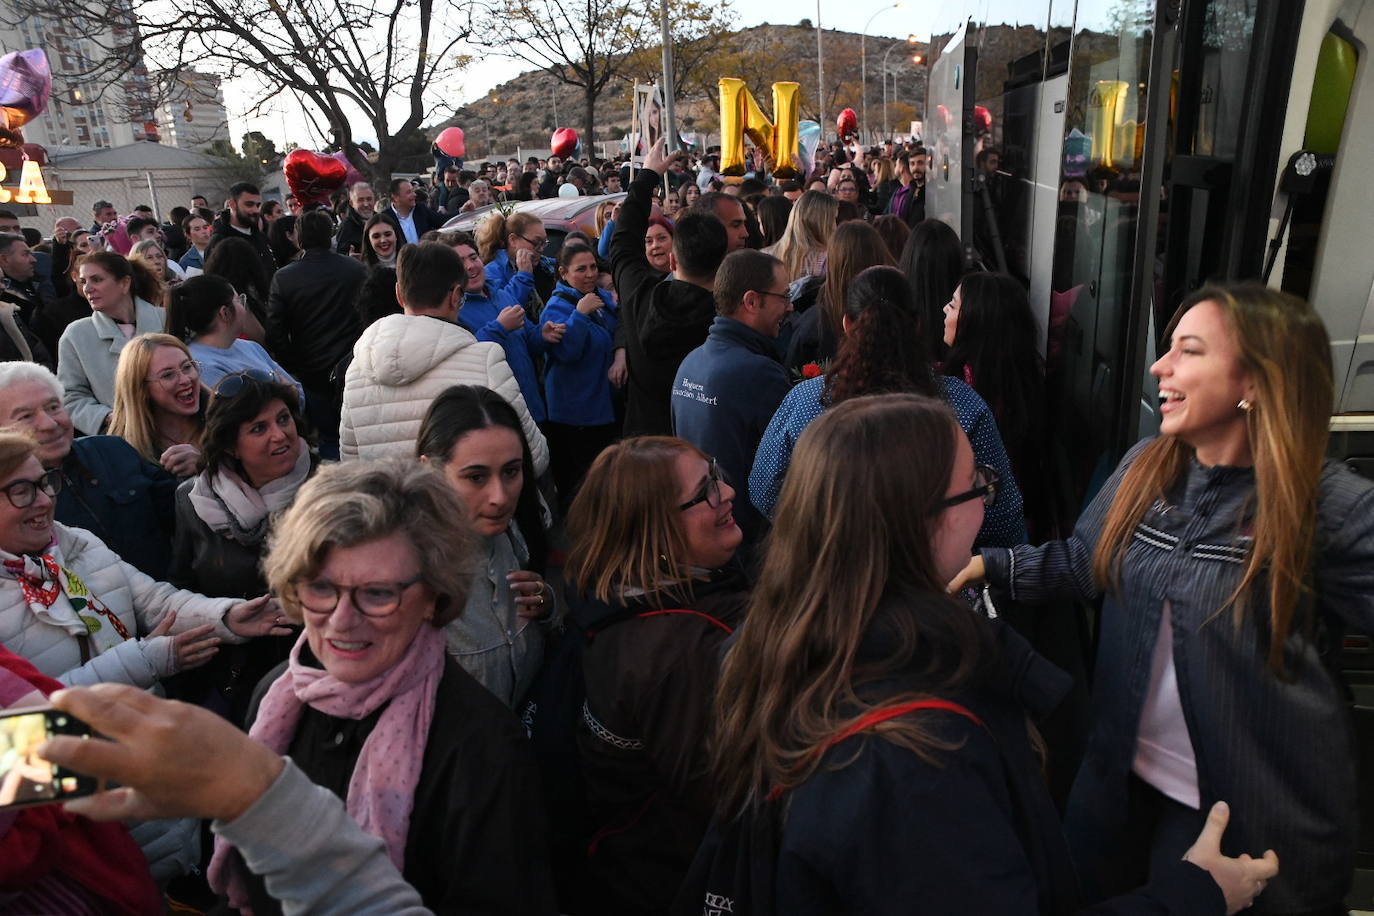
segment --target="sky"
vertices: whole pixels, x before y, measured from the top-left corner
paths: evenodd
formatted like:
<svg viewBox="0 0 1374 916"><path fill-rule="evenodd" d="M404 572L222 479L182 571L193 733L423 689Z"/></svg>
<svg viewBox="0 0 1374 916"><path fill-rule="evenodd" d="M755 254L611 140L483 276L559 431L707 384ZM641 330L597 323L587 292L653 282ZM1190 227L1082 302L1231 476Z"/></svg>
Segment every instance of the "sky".
<svg viewBox="0 0 1374 916"><path fill-rule="evenodd" d="M819 0L819 17L823 27L859 32L870 22L867 34L874 36L902 36L913 33L923 40L929 37L935 18L930 0L907 0L894 6L893 0ZM243 116L250 101L245 91L229 80L224 85L225 100L230 117L229 127L232 142L237 146L246 130L260 130L280 146L288 141L310 146L316 145L319 139L310 135L298 113L293 115L285 109L249 120ZM745 27L766 23L793 24L804 18L817 20L817 0L733 0L737 25ZM464 103L483 97L492 88L528 69L528 65L489 55L476 63L464 73L457 91L458 98ZM357 139L366 139L370 129L358 122ZM983 0L984 4L1001 5L1000 0Z"/></svg>

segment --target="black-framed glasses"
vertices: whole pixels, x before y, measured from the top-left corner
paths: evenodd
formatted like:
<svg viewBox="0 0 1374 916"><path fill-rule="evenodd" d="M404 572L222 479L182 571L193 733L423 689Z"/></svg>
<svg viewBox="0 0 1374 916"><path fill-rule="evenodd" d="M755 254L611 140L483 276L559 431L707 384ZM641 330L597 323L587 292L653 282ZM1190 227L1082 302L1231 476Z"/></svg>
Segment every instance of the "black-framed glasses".
<svg viewBox="0 0 1374 916"><path fill-rule="evenodd" d="M54 468L44 473L37 480L16 480L1 488L12 506L17 509L26 509L34 503L39 490L54 499L62 489L63 478L60 468Z"/></svg>
<svg viewBox="0 0 1374 916"><path fill-rule="evenodd" d="M156 383L169 390L175 387L180 381L183 376L188 380L195 381L200 377L201 367L197 361L189 359L182 362L178 367L166 369L153 376L147 377L147 381Z"/></svg>
<svg viewBox="0 0 1374 916"><path fill-rule="evenodd" d="M324 579L301 580L294 583L295 598L305 609L318 614L330 614L336 609L342 595L347 593L352 604L362 615L375 618L388 616L397 610L406 590L421 581L422 576L418 574L409 579L399 582L376 582L347 586L341 586Z"/></svg>
<svg viewBox="0 0 1374 916"><path fill-rule="evenodd" d="M750 290L762 296L772 296L785 299L790 303L791 299L790 295L785 293L780 293L764 290Z"/></svg>
<svg viewBox="0 0 1374 916"><path fill-rule="evenodd" d="M993 468L985 465L977 465L975 473L975 486L969 490L947 498L936 504L937 510L941 510L952 507L977 498L982 498L985 508L990 508L994 505L1000 481L999 476Z"/></svg>
<svg viewBox="0 0 1374 916"><path fill-rule="evenodd" d="M528 238L520 233L516 233L517 237L524 241L537 251L541 251L547 246L548 242L547 237L536 241Z"/></svg>
<svg viewBox="0 0 1374 916"><path fill-rule="evenodd" d="M704 502L711 508L719 508L723 501L721 487L722 483L726 482L723 473L719 468L715 459L710 459L709 464L707 478L692 499L679 505L679 511L685 511Z"/></svg>
<svg viewBox="0 0 1374 916"><path fill-rule="evenodd" d="M214 397L233 398L240 394L244 389L249 381L273 384L279 383L276 373L261 369L251 368L224 375L213 390Z"/></svg>

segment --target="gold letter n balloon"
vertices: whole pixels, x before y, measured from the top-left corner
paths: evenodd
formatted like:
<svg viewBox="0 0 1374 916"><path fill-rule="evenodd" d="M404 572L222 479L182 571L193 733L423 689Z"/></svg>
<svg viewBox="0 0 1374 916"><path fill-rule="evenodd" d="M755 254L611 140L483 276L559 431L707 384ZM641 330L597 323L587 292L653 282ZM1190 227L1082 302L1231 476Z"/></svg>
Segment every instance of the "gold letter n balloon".
<svg viewBox="0 0 1374 916"><path fill-rule="evenodd" d="M774 163L773 173L777 178L788 179L798 176L792 161L798 150L799 128L799 84L795 82L780 82L772 84L774 117L772 122L764 115L743 80L723 77L719 82L721 109L721 173L729 177L742 176L746 172L744 142L746 135L757 149Z"/></svg>

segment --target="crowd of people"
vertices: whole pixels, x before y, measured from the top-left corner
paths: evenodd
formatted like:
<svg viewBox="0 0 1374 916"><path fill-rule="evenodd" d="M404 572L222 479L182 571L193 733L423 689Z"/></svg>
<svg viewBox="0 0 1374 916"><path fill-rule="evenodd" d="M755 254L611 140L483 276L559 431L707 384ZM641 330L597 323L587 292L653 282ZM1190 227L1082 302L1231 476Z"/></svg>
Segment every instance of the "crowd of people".
<svg viewBox="0 0 1374 916"><path fill-rule="evenodd" d="M120 786L67 805L0 811L0 901L20 912L151 913L172 902L184 912L569 914L830 913L1342 913L1355 856L1355 748L1341 687L1326 659L1335 636L1374 628L1374 484L1323 458L1333 397L1329 339L1310 304L1259 286L1205 287L1180 305L1154 373L1162 396L1160 433L1133 448L1075 521L1060 510L1045 457L1050 365L1022 282L972 263L954 230L924 216L925 153L916 143L824 148L805 180L721 175L713 152L694 162L657 144L638 165L543 160L438 169L434 184L352 185L334 206L285 207L238 183L218 214L200 197L169 223L98 204L90 230L62 220L50 241L0 235L0 707L51 702L92 725L101 739L52 738L37 753ZM1062 613L1062 599L1102 600L1090 716L1071 741L1052 723L1075 679L1044 658L1034 616ZM443 228L450 216L497 201L620 192L598 209L596 229L553 239L538 217L491 207L473 233Z"/></svg>

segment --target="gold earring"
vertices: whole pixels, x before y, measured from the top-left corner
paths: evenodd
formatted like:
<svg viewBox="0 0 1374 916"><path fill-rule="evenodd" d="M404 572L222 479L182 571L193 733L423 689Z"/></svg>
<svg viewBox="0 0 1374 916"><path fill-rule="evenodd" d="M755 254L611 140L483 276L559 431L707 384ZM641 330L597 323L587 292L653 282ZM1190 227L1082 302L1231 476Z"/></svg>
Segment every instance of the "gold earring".
<svg viewBox="0 0 1374 916"><path fill-rule="evenodd" d="M1237 404L1237 408L1248 413L1254 409L1253 403L1247 399L1242 398Z"/></svg>

